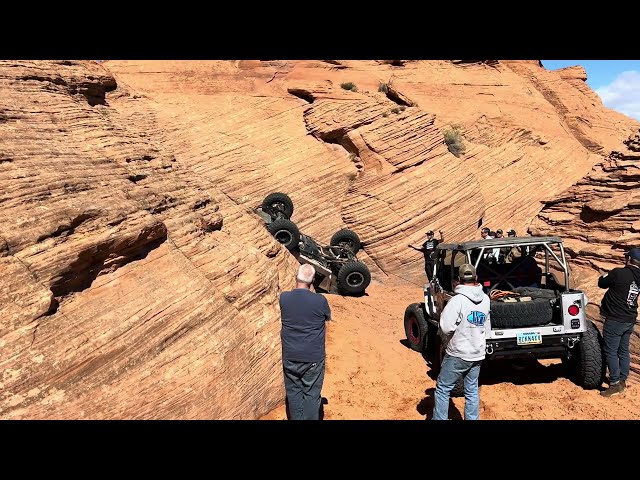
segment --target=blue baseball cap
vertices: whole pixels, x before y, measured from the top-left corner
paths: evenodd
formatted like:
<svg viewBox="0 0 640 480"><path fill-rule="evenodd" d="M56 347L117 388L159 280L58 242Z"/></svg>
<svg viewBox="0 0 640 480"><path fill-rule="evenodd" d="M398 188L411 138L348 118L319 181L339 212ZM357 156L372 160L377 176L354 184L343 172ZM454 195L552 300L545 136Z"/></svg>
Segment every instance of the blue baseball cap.
<svg viewBox="0 0 640 480"><path fill-rule="evenodd" d="M640 248L636 247L634 248L633 248L629 251L625 253L625 256L630 258L636 260L640 261Z"/></svg>

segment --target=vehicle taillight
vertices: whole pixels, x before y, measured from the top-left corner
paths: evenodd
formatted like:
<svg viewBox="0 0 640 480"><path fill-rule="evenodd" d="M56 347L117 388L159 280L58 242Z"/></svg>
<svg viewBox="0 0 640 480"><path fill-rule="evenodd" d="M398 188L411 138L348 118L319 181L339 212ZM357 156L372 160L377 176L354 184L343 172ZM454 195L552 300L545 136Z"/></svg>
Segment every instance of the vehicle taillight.
<svg viewBox="0 0 640 480"><path fill-rule="evenodd" d="M568 307L568 313L573 316L579 315L580 309L577 305L573 304Z"/></svg>
<svg viewBox="0 0 640 480"><path fill-rule="evenodd" d="M485 281L483 284L483 286L487 287L491 286L491 285L490 281Z"/></svg>

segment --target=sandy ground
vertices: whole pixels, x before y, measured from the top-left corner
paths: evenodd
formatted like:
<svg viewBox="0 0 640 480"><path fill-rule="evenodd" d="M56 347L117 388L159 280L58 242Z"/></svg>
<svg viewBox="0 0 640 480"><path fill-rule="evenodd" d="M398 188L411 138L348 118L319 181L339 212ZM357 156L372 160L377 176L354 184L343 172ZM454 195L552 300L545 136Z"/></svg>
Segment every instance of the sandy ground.
<svg viewBox="0 0 640 480"><path fill-rule="evenodd" d="M326 400L324 411L324 420L359 419L423 420L432 418L433 396L436 380L430 376L430 369L420 353L413 351L404 345L403 315L407 304L421 301L421 288L413 285L384 286L372 283L364 297L356 298L327 295L332 310L333 320L328 326L326 372L322 395ZM564 369L559 360L532 361L526 369L516 370L503 360L484 364L480 379L481 419L640 419L639 384L630 384L624 393L608 399L600 396L597 390L583 390L565 377ZM449 411L451 419L462 419L464 410L464 398L454 398ZM282 420L287 418L284 405L261 418L267 420Z"/></svg>

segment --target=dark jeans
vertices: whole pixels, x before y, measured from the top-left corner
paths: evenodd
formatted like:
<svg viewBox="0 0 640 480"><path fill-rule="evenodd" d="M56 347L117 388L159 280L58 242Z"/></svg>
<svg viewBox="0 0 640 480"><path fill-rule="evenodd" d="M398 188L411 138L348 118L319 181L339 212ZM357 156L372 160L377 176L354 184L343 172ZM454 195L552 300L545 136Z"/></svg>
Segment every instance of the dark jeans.
<svg viewBox="0 0 640 480"><path fill-rule="evenodd" d="M432 280L433 272L435 264L435 260L428 260L425 264L425 272L429 282Z"/></svg>
<svg viewBox="0 0 640 480"><path fill-rule="evenodd" d="M619 322L608 318L604 322L603 331L604 347L609 373L609 383L614 384L622 380L626 381L629 374L630 366L630 352L629 350L630 336L634 328L634 323Z"/></svg>
<svg viewBox="0 0 640 480"><path fill-rule="evenodd" d="M283 360L284 381L291 420L319 420L320 416L321 400L321 392L323 384L325 369L325 360L313 363Z"/></svg>

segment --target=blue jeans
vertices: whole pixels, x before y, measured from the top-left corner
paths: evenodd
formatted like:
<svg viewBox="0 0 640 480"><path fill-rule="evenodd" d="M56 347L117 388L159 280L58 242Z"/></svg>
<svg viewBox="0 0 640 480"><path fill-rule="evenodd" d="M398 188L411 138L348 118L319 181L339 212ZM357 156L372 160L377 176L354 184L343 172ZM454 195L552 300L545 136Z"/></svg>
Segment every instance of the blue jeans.
<svg viewBox="0 0 640 480"><path fill-rule="evenodd" d="M290 416L290 420L319 420L320 416L321 400L321 392L323 384L325 369L325 361L324 359L319 362L310 363L287 360L283 360L284 381Z"/></svg>
<svg viewBox="0 0 640 480"><path fill-rule="evenodd" d="M614 384L622 380L626 381L629 374L630 366L630 353L629 349L630 337L634 327L633 323L620 322L607 318L604 323L603 330L604 347L609 373L609 383Z"/></svg>
<svg viewBox="0 0 640 480"><path fill-rule="evenodd" d="M438 378L435 393L435 402L432 420L448 420L450 393L459 379L459 378L464 377L465 402L464 415L465 420L479 420L479 402L478 381L482 360L470 362L457 357L451 356L445 353Z"/></svg>

